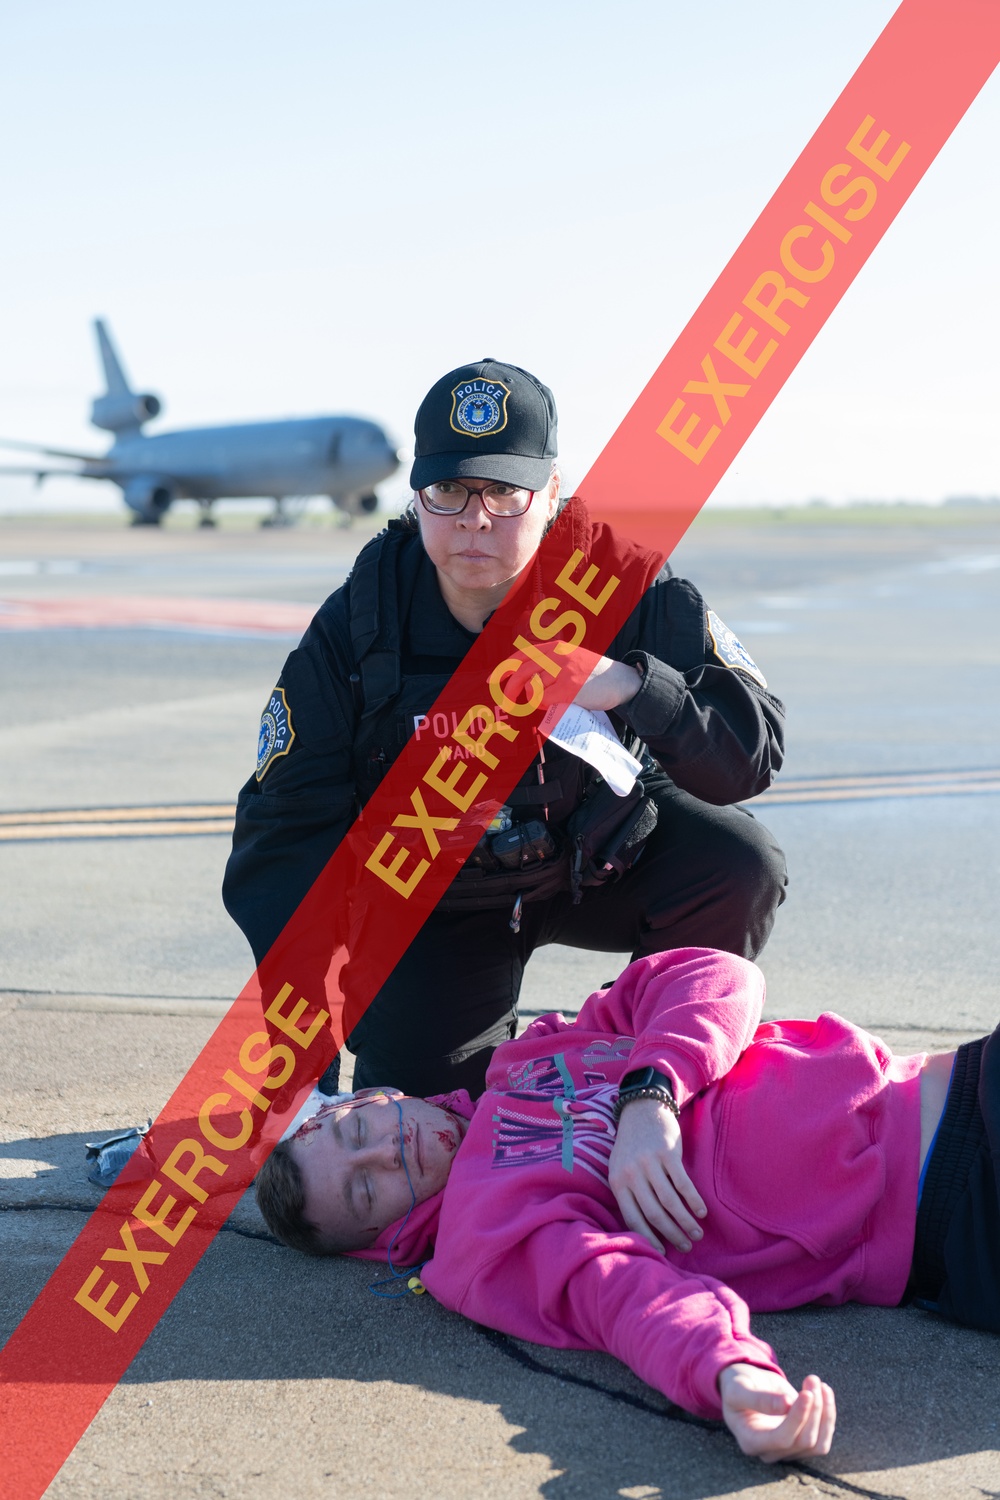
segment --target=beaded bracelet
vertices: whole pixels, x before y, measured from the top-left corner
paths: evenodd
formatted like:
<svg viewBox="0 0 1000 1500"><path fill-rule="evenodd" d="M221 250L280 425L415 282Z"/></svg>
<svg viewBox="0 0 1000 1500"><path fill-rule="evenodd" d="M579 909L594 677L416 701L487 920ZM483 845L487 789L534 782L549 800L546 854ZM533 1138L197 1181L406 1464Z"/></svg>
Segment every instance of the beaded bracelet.
<svg viewBox="0 0 1000 1500"><path fill-rule="evenodd" d="M654 1099L668 1108L679 1119L679 1107L673 1097L660 1088L651 1087L636 1090L618 1098L613 1108L616 1121L620 1119L622 1111L627 1104L642 1099Z"/></svg>

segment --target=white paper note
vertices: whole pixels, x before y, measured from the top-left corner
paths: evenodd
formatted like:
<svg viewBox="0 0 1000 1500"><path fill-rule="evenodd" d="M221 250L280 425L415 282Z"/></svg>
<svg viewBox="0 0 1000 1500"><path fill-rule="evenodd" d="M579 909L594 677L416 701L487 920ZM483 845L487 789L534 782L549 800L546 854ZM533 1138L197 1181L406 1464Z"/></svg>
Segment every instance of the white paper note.
<svg viewBox="0 0 1000 1500"><path fill-rule="evenodd" d="M629 753L618 738L607 714L600 711L596 713L574 705L565 708L561 705L553 705L543 719L541 729L553 742L592 765L619 796L625 796L630 792L641 769L641 762Z"/></svg>

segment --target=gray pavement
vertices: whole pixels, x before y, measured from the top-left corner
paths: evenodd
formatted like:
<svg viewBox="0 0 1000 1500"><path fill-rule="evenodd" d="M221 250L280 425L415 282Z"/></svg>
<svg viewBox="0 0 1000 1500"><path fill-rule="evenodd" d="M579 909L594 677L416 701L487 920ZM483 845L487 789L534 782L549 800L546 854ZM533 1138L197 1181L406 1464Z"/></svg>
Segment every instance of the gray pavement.
<svg viewBox="0 0 1000 1500"><path fill-rule="evenodd" d="M739 1457L724 1433L666 1416L663 1402L613 1361L490 1338L423 1298L383 1304L365 1290L375 1273L366 1265L309 1262L263 1241L253 1204L242 1204L50 1489L53 1496L401 1496L702 1497L864 1493L916 1497L1000 1495L999 1341L947 1328L919 1311L813 1309L755 1320L797 1377L813 1367L836 1386L841 1414L836 1446L813 1473L784 1465L768 1471ZM225 836L5 841L0 984L0 1196L6 1272L0 1297L0 1335L12 1328L98 1198L81 1171L83 1139L155 1113L251 970L247 949L218 902ZM789 706L789 777L1000 767L1000 517L986 511L872 524L812 517L742 525L705 517L679 547L676 561L747 644ZM760 806L790 859L791 891L763 960L772 1015L838 1010L879 1031L897 1051L945 1048L995 1025L1000 794L969 794ZM173 630L1 630L3 812L230 802L253 762L258 714L292 639ZM342 579L361 537L318 525L280 534L226 525L213 534L171 527L160 536L100 524L44 525L0 518L0 601L150 595L317 602ZM623 960L557 948L535 955L523 993L524 1010L572 1009Z"/></svg>

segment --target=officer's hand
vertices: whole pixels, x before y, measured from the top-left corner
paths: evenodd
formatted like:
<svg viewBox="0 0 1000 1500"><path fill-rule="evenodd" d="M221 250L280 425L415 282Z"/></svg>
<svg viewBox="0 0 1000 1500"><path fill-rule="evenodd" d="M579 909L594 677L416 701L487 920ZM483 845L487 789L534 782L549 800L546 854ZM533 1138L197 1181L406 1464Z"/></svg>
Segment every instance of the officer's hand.
<svg viewBox="0 0 1000 1500"><path fill-rule="evenodd" d="M574 665L589 668L589 674L576 693L574 704L591 711L608 710L622 706L633 698L642 685L643 673L637 668L595 653L581 646L574 653ZM516 664L502 679L502 689L507 698L520 703L536 706L541 702L543 689L548 680L532 659L510 658Z"/></svg>
<svg viewBox="0 0 1000 1500"><path fill-rule="evenodd" d="M635 696L642 684L643 674L638 668L603 656L595 657L591 673L579 690L574 701L577 706L593 711L610 710L622 706Z"/></svg>
<svg viewBox="0 0 1000 1500"><path fill-rule="evenodd" d="M765 1462L827 1454L831 1448L836 1420L836 1406L833 1390L814 1375L807 1376L799 1393L783 1376L772 1371L745 1363L736 1363L723 1368L718 1378L724 1420L744 1453L760 1457Z"/></svg>
<svg viewBox="0 0 1000 1500"><path fill-rule="evenodd" d="M701 1240L703 1232L697 1220L706 1216L706 1207L683 1167L680 1123L671 1111L655 1099L637 1099L623 1108L609 1164L609 1182L627 1227L643 1235L657 1250L663 1250L663 1239L681 1251L690 1251L692 1240Z"/></svg>

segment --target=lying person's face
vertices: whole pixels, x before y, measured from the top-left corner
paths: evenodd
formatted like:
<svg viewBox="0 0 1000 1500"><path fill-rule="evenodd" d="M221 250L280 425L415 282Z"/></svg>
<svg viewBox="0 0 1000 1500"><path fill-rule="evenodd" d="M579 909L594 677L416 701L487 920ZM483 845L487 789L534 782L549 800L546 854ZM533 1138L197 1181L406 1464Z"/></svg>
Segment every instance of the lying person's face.
<svg viewBox="0 0 1000 1500"><path fill-rule="evenodd" d="M404 1096L396 1090L359 1090L353 1100L325 1106L301 1126L288 1145L301 1174L305 1198L304 1216L325 1238L344 1248L362 1248L371 1244L386 1227L404 1216L414 1202L424 1201L443 1189L467 1122L421 1098Z"/></svg>

